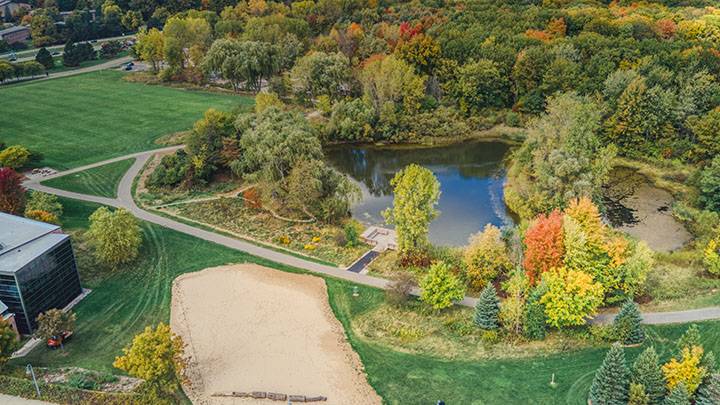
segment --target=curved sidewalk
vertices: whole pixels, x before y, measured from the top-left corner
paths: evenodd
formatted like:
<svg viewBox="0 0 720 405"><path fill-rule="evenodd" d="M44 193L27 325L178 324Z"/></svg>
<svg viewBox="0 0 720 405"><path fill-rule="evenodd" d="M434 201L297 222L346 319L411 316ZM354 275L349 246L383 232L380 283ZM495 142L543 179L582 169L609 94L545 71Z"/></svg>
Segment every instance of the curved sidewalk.
<svg viewBox="0 0 720 405"><path fill-rule="evenodd" d="M144 210L137 206L132 196L132 187L134 180L151 157L159 152L176 150L183 146L173 146L165 148L131 154L75 168L46 177L30 179L24 183L28 188L58 195L64 197L127 209L140 219L211 242L215 243L278 263L294 267L315 273L333 277L376 288L387 289L390 280L349 271L345 269L317 263L251 243L194 227ZM136 158L134 163L122 178L118 188L118 197L114 199L88 195L42 186L40 182L130 158ZM720 319L720 307L709 307L699 309L671 312L643 313L643 324L653 324L684 323ZM611 323L616 314L607 313L598 315L589 321L598 324ZM457 304L474 307L477 302L476 298L467 296ZM417 288L412 294L419 295Z"/></svg>

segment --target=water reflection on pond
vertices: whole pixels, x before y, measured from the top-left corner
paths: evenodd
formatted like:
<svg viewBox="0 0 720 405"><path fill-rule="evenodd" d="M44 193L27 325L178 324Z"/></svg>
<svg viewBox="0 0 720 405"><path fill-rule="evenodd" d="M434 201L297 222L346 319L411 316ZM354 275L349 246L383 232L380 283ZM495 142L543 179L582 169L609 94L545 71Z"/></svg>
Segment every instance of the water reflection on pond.
<svg viewBox="0 0 720 405"><path fill-rule="evenodd" d="M327 158L338 170L349 175L362 189L362 200L351 209L355 218L367 224L384 224L381 212L392 204L392 189L390 181L397 171L412 163L417 163L431 170L441 183L441 195L438 208L441 212L439 217L431 223L429 236L432 243L457 246L466 244L468 237L490 223L500 226L513 223L504 203L503 195L504 169L502 163L510 147L502 142L468 142L459 144L435 147L383 147L348 145L329 147L326 151Z"/></svg>

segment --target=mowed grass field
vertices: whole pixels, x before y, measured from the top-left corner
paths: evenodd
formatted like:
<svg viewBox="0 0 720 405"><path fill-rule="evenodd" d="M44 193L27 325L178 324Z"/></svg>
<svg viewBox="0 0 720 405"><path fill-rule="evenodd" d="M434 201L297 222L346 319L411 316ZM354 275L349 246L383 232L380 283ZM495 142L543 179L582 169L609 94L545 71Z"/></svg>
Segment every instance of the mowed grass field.
<svg viewBox="0 0 720 405"><path fill-rule="evenodd" d="M79 193L99 196L113 198L117 197L117 188L123 176L136 160L132 158L75 173L49 180L41 182L44 185L60 189Z"/></svg>
<svg viewBox="0 0 720 405"><path fill-rule="evenodd" d="M449 404L568 404L577 405L586 404L587 394L595 371L602 362L607 348L569 351L561 354L523 359L494 359L479 361L450 360L399 352L359 337L352 332L352 320L366 311L370 311L383 301L384 292L359 285L359 297L352 297L353 284L333 279L327 279L331 307L344 326L351 343L362 359L371 384L388 404L430 404L441 398ZM12 362L19 366L29 362L36 366L75 366L118 373L112 366L112 362L134 335L148 325L169 321L172 281L180 274L227 263L253 262L287 271L297 271L151 224L142 223L145 241L138 261L110 275L99 275L93 266L81 265L81 275L85 286L94 290L75 308L78 317L76 334L63 351L39 347L26 358ZM652 344L666 360L671 355L675 341L688 325L647 328L649 339L643 347L626 350L629 363L645 347ZM65 210L62 220L64 228L77 230L87 228L87 217L99 206L62 198ZM700 324L705 349L720 352L720 322L705 322ZM554 373L557 386L553 389L549 384Z"/></svg>
<svg viewBox="0 0 720 405"><path fill-rule="evenodd" d="M3 107L0 117L0 140L8 145L21 144L44 155L44 160L39 164L63 170L127 154L160 147L153 141L162 136L191 128L193 123L209 108L231 111L237 108L248 108L254 103L251 97L186 90L132 83L122 80L124 73L116 71L99 71L64 78L19 85L0 90Z"/></svg>

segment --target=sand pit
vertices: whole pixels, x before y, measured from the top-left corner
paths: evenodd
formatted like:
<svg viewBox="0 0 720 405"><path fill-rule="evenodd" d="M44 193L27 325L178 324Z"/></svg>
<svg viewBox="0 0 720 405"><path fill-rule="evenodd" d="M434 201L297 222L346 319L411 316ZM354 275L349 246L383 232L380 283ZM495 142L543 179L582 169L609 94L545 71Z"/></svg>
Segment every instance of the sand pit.
<svg viewBox="0 0 720 405"><path fill-rule="evenodd" d="M260 391L327 397L327 404L379 404L381 399L367 382L359 358L346 340L341 326L332 313L328 303L324 280L312 276L287 273L254 265L235 265L214 268L184 275L175 280L173 287L171 328L185 340L187 352L192 358L188 372L193 385L184 389L195 404L284 404L276 401L264 400L211 397L216 392L239 391L243 392Z"/></svg>

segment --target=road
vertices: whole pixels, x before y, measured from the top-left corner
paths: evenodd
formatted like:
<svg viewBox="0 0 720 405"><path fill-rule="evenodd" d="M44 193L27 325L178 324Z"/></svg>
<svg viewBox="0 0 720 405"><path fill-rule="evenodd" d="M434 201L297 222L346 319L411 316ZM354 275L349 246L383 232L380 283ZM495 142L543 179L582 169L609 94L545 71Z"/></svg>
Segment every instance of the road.
<svg viewBox="0 0 720 405"><path fill-rule="evenodd" d="M57 173L53 175L40 178L32 178L24 183L28 188L69 198L97 203L120 208L124 208L140 219L211 242L215 243L278 263L302 269L314 273L350 281L359 284L384 289L388 287L390 280L357 273L341 268L321 264L237 239L201 229L149 212L137 206L132 196L132 185L134 180L151 157L158 152L173 151L178 149L182 146L174 146L155 150L136 153L103 161ZM116 162L129 158L137 159L119 182L117 198L108 198L77 193L44 186L39 182ZM709 307L700 309L673 312L643 313L643 323L650 324L684 323L715 319L720 319L720 307ZM599 314L589 322L599 324L612 322L615 314ZM474 307L477 302L475 298L467 296L457 304ZM414 289L413 294L418 295L420 290Z"/></svg>

